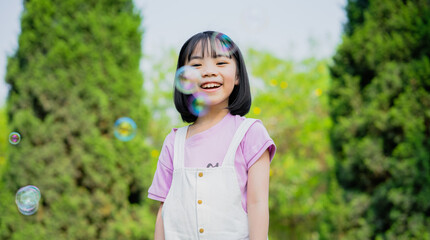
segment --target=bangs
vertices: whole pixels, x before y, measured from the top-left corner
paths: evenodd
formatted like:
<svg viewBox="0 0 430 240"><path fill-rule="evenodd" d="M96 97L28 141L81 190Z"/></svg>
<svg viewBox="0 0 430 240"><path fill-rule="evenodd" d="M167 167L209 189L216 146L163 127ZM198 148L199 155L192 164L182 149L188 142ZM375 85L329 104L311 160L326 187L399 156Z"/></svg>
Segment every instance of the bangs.
<svg viewBox="0 0 430 240"><path fill-rule="evenodd" d="M212 35L204 34L199 35L201 36L196 36L188 45L185 50L185 55L188 63L191 59L191 57L195 50L198 51L199 49L203 58L209 53L211 58L215 58L219 56L225 56L231 58L237 48L233 41L226 35L215 31Z"/></svg>

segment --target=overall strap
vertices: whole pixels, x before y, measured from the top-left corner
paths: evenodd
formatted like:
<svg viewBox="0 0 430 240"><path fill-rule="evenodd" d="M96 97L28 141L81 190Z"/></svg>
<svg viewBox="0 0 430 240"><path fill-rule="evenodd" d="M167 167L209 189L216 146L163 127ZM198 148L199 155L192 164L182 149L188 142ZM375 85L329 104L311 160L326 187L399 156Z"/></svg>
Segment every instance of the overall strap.
<svg viewBox="0 0 430 240"><path fill-rule="evenodd" d="M173 162L174 170L179 169L184 167L184 155L185 143L188 126L186 126L177 129L174 142L174 155Z"/></svg>
<svg viewBox="0 0 430 240"><path fill-rule="evenodd" d="M238 147L249 128L256 120L257 119L246 118L241 124L236 131L231 142L222 164L222 166L234 166L235 155Z"/></svg>

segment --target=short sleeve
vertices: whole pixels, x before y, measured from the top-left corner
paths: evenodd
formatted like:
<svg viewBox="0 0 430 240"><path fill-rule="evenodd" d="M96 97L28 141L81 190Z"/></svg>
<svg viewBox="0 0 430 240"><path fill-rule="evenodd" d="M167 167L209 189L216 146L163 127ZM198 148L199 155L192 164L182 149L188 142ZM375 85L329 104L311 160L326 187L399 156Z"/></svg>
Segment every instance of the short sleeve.
<svg viewBox="0 0 430 240"><path fill-rule="evenodd" d="M267 150L269 151L270 159L270 163L275 155L276 150L276 146L274 142L269 135L266 129L260 120L258 120L250 126L241 143L244 157L246 162L247 168L248 169L261 157L263 153Z"/></svg>
<svg viewBox="0 0 430 240"><path fill-rule="evenodd" d="M173 150L175 134L175 128L166 136L158 161L157 166L152 183L148 191L148 198L159 201L164 202L165 198L166 198L170 188L172 182L173 168Z"/></svg>

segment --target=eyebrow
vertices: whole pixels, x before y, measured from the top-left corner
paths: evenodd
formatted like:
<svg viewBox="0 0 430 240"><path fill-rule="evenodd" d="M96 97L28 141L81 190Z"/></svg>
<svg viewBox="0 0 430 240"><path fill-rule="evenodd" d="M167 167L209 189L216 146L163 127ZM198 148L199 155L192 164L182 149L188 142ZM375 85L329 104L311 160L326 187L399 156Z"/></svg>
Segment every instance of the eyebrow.
<svg viewBox="0 0 430 240"><path fill-rule="evenodd" d="M191 55L190 60L197 59L203 59L203 57L199 56L192 56Z"/></svg>
<svg viewBox="0 0 430 240"><path fill-rule="evenodd" d="M197 59L203 59L203 58L202 56L198 56L194 55L190 57L190 60ZM225 54L218 54L214 57L216 58L225 57L229 58L229 56Z"/></svg>

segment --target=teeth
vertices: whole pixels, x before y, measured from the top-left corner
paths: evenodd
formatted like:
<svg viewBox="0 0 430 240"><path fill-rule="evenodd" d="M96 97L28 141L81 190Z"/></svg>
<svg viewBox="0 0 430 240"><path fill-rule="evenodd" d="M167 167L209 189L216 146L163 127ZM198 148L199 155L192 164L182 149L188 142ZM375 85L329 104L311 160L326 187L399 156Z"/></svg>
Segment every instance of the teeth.
<svg viewBox="0 0 430 240"><path fill-rule="evenodd" d="M205 83L207 84L203 84L202 87L202 88L206 89L211 88L218 87L221 85L218 83Z"/></svg>

